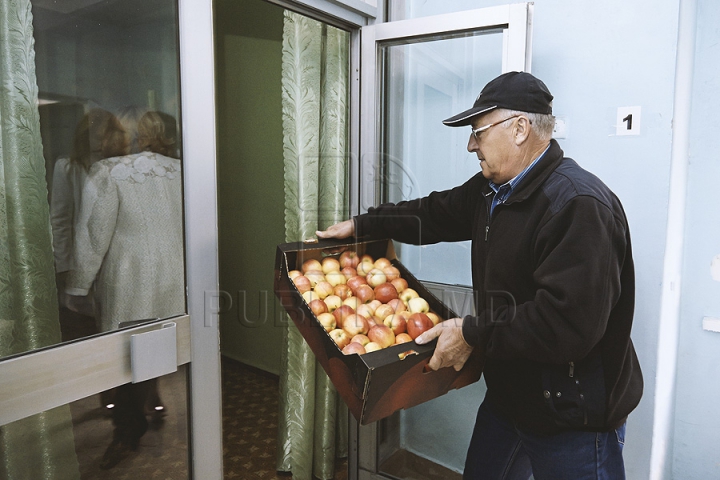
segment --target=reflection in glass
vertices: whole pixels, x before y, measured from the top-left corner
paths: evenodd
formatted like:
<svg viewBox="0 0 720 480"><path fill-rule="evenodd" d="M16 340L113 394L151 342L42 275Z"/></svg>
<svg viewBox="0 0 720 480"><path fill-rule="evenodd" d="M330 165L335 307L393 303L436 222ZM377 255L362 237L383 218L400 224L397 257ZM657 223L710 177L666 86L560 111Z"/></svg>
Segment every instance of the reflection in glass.
<svg viewBox="0 0 720 480"><path fill-rule="evenodd" d="M115 329L133 321L162 318L185 312L183 250L181 153L179 131L179 81L176 2L172 0L130 1L110 0L64 3L47 0L32 0L41 131L47 174L61 327L64 341Z"/></svg>
<svg viewBox="0 0 720 480"><path fill-rule="evenodd" d="M384 77L382 145L383 159L383 172L382 201L396 202L423 196L432 192L452 188L463 183L480 171L478 161L466 151L470 129L450 128L443 125L442 120L468 108L486 83L502 72L502 35L498 30L482 34L440 39L411 44L385 46L381 48ZM451 284L470 285L470 242L461 242L420 247L398 244L401 261L420 279Z"/></svg>
<svg viewBox="0 0 720 480"><path fill-rule="evenodd" d="M12 467L8 477L3 476L3 467L0 467L0 478L34 479L51 478L77 478L78 469L81 479L116 479L135 478L140 479L161 478L182 479L189 478L187 399L187 371L185 366L179 366L177 372L155 380L163 389L164 410L156 411L152 397L140 406L145 425L145 432L132 447L109 448L117 434L113 419L118 406L115 401L122 393L117 389L88 397L40 414L0 427L0 432L24 431L24 435L12 436L12 444L6 444L7 436L2 434L0 449L8 454L3 458L3 465ZM36 433L39 424L52 435L50 439L39 437ZM57 448L60 443L60 436L67 440L64 451ZM67 411L68 407L71 414L71 423L60 411ZM44 442L44 450L34 443L39 441ZM144 384L134 384L142 389ZM53 452L49 458L47 452Z"/></svg>

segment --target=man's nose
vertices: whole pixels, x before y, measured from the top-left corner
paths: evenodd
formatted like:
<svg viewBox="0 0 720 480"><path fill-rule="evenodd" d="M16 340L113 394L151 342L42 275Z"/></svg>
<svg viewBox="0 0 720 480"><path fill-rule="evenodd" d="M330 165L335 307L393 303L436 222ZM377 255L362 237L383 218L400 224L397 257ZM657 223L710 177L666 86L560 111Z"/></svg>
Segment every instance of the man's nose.
<svg viewBox="0 0 720 480"><path fill-rule="evenodd" d="M475 140L475 135L471 134L470 133L469 140L467 146L467 151L471 153L477 151L479 146L476 139Z"/></svg>

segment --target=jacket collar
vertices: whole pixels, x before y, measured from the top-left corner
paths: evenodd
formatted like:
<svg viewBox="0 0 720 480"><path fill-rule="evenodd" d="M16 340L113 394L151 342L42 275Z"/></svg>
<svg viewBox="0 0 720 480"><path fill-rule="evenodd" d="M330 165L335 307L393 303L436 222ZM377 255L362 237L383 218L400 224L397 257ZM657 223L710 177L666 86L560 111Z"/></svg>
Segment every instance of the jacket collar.
<svg viewBox="0 0 720 480"><path fill-rule="evenodd" d="M564 153L555 139L551 139L549 148L543 157L528 173L512 193L505 203L508 204L525 200L537 190L546 180L549 176L559 165L564 157ZM487 196L493 193L488 181L483 189L483 195Z"/></svg>

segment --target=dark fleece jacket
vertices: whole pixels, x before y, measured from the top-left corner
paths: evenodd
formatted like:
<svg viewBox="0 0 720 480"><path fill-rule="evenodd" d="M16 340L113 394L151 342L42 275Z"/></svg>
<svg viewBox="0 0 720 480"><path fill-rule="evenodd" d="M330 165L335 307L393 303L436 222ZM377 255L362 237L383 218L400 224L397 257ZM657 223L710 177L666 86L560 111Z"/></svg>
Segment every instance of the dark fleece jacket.
<svg viewBox="0 0 720 480"><path fill-rule="evenodd" d="M404 243L417 244L472 240L472 271L476 315L464 318L463 333L467 342L484 350L487 397L493 407L518 427L538 433L553 433L570 429L606 431L622 424L641 399L643 384L642 375L630 336L634 309L634 271L628 225L621 203L605 184L565 155L554 139L549 149L503 204L497 206L490 217L491 188L480 172L461 186L412 201L381 205L355 218L356 236L388 237Z"/></svg>

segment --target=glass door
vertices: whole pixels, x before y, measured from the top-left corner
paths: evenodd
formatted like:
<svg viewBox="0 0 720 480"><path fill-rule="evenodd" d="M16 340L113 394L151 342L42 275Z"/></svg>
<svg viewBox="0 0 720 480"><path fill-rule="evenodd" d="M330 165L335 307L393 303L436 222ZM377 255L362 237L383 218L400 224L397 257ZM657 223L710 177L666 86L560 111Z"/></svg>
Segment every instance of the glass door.
<svg viewBox="0 0 720 480"><path fill-rule="evenodd" d="M0 208L0 244L7 246L0 262L0 419L0 478L191 478L220 478L222 470L217 317L217 270L214 168L215 149L211 15L211 1L27 0L12 3L1 18L3 83L14 87L1 91L4 175L0 181L0 192L10 208Z"/></svg>
<svg viewBox="0 0 720 480"><path fill-rule="evenodd" d="M444 127L442 120L468 108L486 83L507 70L529 71L532 5L524 3L384 23L362 28L362 99L360 197L362 211L378 203L408 200L459 185L478 172L478 161L466 149L469 130ZM472 421L482 396L482 386L477 384L400 413L358 431L359 478L409 478L417 468L430 478L460 478L456 471L462 468L465 452L452 447L471 435ZM469 241L420 247L396 244L399 258L429 289L461 315L471 313L472 303Z"/></svg>

